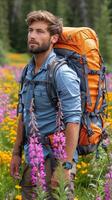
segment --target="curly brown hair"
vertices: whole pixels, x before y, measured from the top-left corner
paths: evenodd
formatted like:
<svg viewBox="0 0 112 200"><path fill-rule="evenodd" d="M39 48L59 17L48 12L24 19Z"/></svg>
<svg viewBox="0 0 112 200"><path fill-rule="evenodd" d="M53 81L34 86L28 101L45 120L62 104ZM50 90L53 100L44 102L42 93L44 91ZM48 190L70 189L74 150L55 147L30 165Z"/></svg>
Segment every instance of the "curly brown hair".
<svg viewBox="0 0 112 200"><path fill-rule="evenodd" d="M62 19L52 14L52 13L45 10L40 10L36 11L33 11L29 13L28 13L26 21L29 27L34 21L38 21L36 22L41 21L46 22L48 25L48 31L49 31L51 35L57 34L61 35L63 27L63 23Z"/></svg>

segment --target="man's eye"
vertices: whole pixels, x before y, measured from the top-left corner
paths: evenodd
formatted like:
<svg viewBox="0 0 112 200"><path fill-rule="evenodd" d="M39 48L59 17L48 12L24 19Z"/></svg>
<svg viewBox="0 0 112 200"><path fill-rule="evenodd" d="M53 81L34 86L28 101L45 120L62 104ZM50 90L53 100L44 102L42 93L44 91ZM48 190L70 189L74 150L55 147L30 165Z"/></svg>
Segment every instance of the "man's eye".
<svg viewBox="0 0 112 200"><path fill-rule="evenodd" d="M28 32L32 32L32 29L28 29Z"/></svg>
<svg viewBox="0 0 112 200"><path fill-rule="evenodd" d="M40 33L44 33L44 31L42 30L38 30L35 32Z"/></svg>

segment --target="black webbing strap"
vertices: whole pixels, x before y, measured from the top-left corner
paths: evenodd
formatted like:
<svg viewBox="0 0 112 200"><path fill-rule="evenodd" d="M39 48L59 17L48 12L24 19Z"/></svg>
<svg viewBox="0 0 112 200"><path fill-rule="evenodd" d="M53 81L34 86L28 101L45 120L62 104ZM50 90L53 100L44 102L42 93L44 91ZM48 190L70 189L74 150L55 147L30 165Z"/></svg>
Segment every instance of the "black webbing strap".
<svg viewBox="0 0 112 200"><path fill-rule="evenodd" d="M89 87L88 82L88 76L87 78L88 74L88 70L87 61L85 56L82 56L83 66L84 64L85 76L86 89L87 93L87 102L89 106L92 106L92 104L91 100Z"/></svg>
<svg viewBox="0 0 112 200"><path fill-rule="evenodd" d="M50 99L52 104L56 107L57 107L58 97L57 89L55 88L57 88L56 85L55 78L57 70L64 64L66 64L66 60L64 59L58 59L60 60L55 60L50 64L48 66L47 79L47 83L49 82L52 84L46 84L46 87L49 98Z"/></svg>
<svg viewBox="0 0 112 200"><path fill-rule="evenodd" d="M105 74L105 70L103 66L102 66L101 70L99 71L101 71L99 77L98 89L98 93L95 105L94 111L95 113L102 112L103 112L106 106L107 106L105 98L106 89L106 85L105 80L106 82ZM101 97L102 97L103 101L102 99L102 105L100 109L101 110L97 110L98 105ZM102 85L102 80L103 82L103 86L104 84L103 88L99 87Z"/></svg>

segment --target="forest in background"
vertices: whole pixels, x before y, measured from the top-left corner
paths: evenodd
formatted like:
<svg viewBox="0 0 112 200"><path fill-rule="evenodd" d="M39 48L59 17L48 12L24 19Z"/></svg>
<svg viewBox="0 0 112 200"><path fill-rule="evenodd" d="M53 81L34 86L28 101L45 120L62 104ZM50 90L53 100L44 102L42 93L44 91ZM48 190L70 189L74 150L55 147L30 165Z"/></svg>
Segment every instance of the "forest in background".
<svg viewBox="0 0 112 200"><path fill-rule="evenodd" d="M0 0L0 62L4 61L4 56L6 51L23 53L27 53L26 37L27 39L27 26L25 21L27 13L33 10L44 9L50 11L56 15L63 18L64 26L71 26L75 27L86 26L93 28L96 32L98 36L100 44L100 50L106 64L111 65L112 63L111 54L112 56L112 0L92 0L94 1L86 0Z"/></svg>

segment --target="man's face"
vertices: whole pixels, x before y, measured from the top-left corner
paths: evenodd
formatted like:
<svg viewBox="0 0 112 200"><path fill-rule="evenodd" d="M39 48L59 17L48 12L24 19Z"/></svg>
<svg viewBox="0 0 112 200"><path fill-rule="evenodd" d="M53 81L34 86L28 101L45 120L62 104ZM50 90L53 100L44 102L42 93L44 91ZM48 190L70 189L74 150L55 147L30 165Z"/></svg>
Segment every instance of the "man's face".
<svg viewBox="0 0 112 200"><path fill-rule="evenodd" d="M28 49L30 53L36 54L44 52L48 50L49 50L49 49L51 45L51 39L52 41L50 34L47 29L48 25L44 22L40 22L40 21L38 22L34 22L29 26L28 31Z"/></svg>

